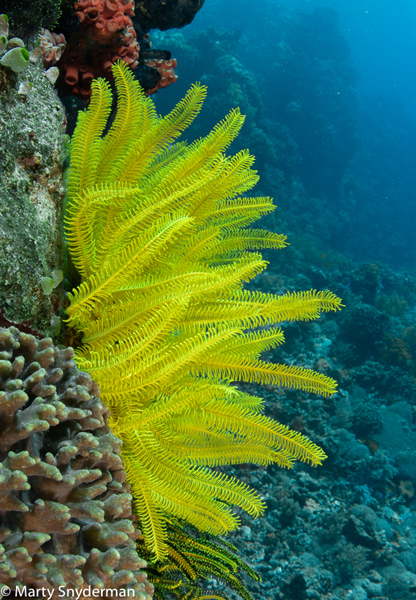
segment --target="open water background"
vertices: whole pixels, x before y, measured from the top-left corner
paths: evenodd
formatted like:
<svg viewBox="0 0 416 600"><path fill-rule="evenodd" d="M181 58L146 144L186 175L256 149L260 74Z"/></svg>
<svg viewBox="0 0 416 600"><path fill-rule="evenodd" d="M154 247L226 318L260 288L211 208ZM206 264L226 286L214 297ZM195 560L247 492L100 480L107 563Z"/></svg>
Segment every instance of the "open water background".
<svg viewBox="0 0 416 600"><path fill-rule="evenodd" d="M416 7L412 0L294 0L283 3L270 0L207 0L193 22L179 33L194 45L198 35L208 35L213 45L224 48L224 54L233 55L247 74L255 80L262 105L261 128L277 152L262 161L261 150L250 142L250 149L259 159L256 166L266 187L265 173L275 169L278 182L282 170L285 189L265 189L266 193L275 197L289 226L294 232L307 229L330 247L359 260L379 261L397 268L416 268L416 244L414 238L416 223L416 101ZM182 57L178 65L179 82L155 97L162 114L176 102L197 77L209 84L209 94L221 94L234 79L221 72L215 79L215 61L208 44L201 61L190 68L189 56ZM289 44L298 55L297 62L288 63L288 70L285 74L280 50L288 25L297 22ZM292 158L282 142L282 127L288 128L292 140L297 145L295 161L302 167L289 173L287 168ZM308 215L303 218L303 202L295 202L294 182L304 190L304 198L312 198ZM224 99L223 111L204 113L208 128L230 108ZM335 131L330 147L314 121L319 112L323 129ZM342 55L335 69L340 84L338 91L329 67L325 75L325 64ZM235 46L226 50L222 36L234 36ZM323 68L315 74L305 62L310 59ZM340 94L339 106L330 106L330 94ZM168 47L175 56L175 45L169 40ZM341 62L351 72L346 77ZM260 124L258 108L253 118ZM282 20L286 8L291 17ZM308 94L316 99L308 106ZM289 70L298 69L291 80ZM160 34L160 44L166 34ZM325 152L333 157L328 161Z"/></svg>

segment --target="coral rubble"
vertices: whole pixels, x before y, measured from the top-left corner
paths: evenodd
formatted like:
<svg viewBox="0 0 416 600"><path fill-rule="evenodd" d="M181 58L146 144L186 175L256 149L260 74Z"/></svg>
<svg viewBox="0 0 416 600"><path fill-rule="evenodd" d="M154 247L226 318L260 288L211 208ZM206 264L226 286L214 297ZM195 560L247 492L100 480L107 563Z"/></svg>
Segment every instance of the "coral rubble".
<svg viewBox="0 0 416 600"><path fill-rule="evenodd" d="M139 600L150 600L153 590L142 569L147 565L137 554L135 541L140 535L132 519L132 501L119 452L121 443L110 431L106 421L107 409L100 400L98 387L88 374L78 371L73 360L73 348L58 349L49 338L39 340L12 327L0 329L0 554L0 582L14 589L19 586L52 591L55 598L61 591L59 586L72 587L79 590L100 589L132 589Z"/></svg>

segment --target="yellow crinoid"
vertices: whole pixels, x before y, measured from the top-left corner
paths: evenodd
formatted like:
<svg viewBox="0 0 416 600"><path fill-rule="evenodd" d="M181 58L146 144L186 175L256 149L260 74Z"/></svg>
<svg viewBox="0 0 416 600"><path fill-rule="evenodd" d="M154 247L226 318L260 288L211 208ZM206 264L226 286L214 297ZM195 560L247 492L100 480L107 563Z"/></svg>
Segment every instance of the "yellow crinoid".
<svg viewBox="0 0 416 600"><path fill-rule="evenodd" d="M329 395L335 391L335 382L326 376L299 367L263 362L261 353L285 341L278 322L314 319L323 311L340 309L340 299L329 291L293 293L280 296L245 290L243 285L267 266L258 249L285 247L285 236L246 226L274 209L271 199L240 196L257 183L257 172L251 169L254 159L246 150L229 157L224 153L239 131L245 118L234 109L206 137L189 144L174 141L199 112L207 90L199 84L193 85L183 100L164 118L158 116L151 98L147 98L122 61L112 67L118 94L118 112L109 130L103 136L113 100L109 84L100 78L92 83L93 94L88 109L80 114L72 140L67 210L65 224L69 251L82 280L69 296L68 324L83 333L83 344L76 352L77 367L90 373L100 386L102 397L111 410L111 430L123 440L122 454L147 546L158 559L166 556L166 519L170 515L187 521L202 531L218 534L237 528L239 522L231 506L237 505L255 517L263 511L264 503L256 492L234 478L210 468L214 466L250 462L264 465L274 462L290 468L297 458L318 466L326 454L304 436L262 415L263 401L240 390L232 382L243 381L289 387Z"/></svg>

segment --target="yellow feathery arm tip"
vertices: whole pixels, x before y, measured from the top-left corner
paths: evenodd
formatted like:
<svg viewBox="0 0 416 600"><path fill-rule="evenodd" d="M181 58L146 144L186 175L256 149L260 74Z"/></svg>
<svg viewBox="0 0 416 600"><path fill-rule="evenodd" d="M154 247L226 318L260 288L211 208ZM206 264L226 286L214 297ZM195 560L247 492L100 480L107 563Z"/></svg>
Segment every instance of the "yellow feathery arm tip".
<svg viewBox="0 0 416 600"><path fill-rule="evenodd" d="M163 118L159 118L143 135L142 138L126 147L126 151L124 159L122 172L120 172L120 179L124 181L132 181L136 180L145 173L146 169L154 156L164 151L191 123L200 111L206 95L206 87L199 84L193 84L185 96L171 112Z"/></svg>
<svg viewBox="0 0 416 600"><path fill-rule="evenodd" d="M112 98L111 88L108 82L102 79L97 79L91 83L92 94L90 102L85 114L79 119L71 140L70 151L70 164L68 186L69 205L76 194L80 193L95 183L96 174L99 161L99 151L102 140L101 135L106 125L111 110Z"/></svg>
<svg viewBox="0 0 416 600"><path fill-rule="evenodd" d="M123 169L123 165L126 149L132 143L137 143L140 138L158 119L154 103L151 99L147 98L143 90L131 71L123 61L116 61L112 68L118 97L118 108L114 122L104 138L100 154L99 176L101 181L108 179L116 179Z"/></svg>

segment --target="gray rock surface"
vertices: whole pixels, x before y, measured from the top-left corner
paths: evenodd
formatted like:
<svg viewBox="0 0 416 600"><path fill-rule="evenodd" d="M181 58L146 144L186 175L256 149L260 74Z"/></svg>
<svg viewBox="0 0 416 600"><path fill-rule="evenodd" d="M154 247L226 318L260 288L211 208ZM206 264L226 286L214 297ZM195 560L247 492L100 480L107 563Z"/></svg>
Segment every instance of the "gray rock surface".
<svg viewBox="0 0 416 600"><path fill-rule="evenodd" d="M56 319L51 318L59 311L60 292L58 287L47 296L41 286L43 278L50 278L54 269L62 269L62 208L65 191L63 183L63 167L65 152L65 112L52 85L46 76L42 61L38 59L35 63L31 61L27 69L21 73L15 73L6 67L0 66L0 306L9 320L16 322L28 320L34 329L40 329L48 335L56 329Z"/></svg>

